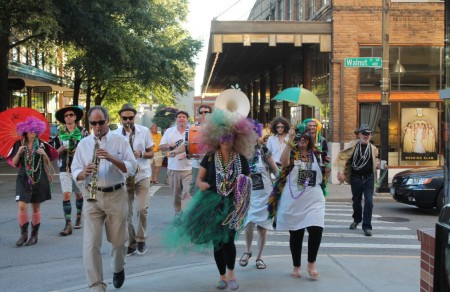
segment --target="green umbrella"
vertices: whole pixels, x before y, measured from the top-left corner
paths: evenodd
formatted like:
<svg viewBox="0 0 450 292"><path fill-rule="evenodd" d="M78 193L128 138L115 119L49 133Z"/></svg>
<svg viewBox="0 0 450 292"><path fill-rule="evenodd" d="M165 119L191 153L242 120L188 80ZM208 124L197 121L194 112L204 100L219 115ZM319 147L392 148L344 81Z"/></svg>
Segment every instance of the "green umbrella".
<svg viewBox="0 0 450 292"><path fill-rule="evenodd" d="M322 103L316 95L310 91L302 87L292 87L285 89L278 93L272 100L279 101L285 101L295 103L298 105L307 105L316 107L320 108L324 107Z"/></svg>

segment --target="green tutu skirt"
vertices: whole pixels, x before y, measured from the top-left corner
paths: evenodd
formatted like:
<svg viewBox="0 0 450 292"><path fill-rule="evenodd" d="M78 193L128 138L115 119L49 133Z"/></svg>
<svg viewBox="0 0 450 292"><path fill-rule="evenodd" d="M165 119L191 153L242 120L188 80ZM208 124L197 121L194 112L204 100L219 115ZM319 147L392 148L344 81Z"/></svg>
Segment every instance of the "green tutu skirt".
<svg viewBox="0 0 450 292"><path fill-rule="evenodd" d="M194 195L192 200L188 204L174 219L174 220L163 233L162 240L163 245L167 246L170 251L179 252L202 251L211 247L220 248L222 244L228 242L231 236L237 234L236 230L230 228L228 224L224 226L223 222L234 209L234 196L222 197L215 192L208 190L204 192L199 191Z"/></svg>

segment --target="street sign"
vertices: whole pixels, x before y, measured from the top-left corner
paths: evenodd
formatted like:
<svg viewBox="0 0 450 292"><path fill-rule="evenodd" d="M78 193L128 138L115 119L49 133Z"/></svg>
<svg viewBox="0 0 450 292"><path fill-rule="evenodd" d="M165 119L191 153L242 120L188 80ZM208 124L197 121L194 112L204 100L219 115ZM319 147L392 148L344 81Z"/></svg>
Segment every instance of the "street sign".
<svg viewBox="0 0 450 292"><path fill-rule="evenodd" d="M382 66L382 58L378 57L358 57L354 58L345 58L345 67L364 67L381 68Z"/></svg>

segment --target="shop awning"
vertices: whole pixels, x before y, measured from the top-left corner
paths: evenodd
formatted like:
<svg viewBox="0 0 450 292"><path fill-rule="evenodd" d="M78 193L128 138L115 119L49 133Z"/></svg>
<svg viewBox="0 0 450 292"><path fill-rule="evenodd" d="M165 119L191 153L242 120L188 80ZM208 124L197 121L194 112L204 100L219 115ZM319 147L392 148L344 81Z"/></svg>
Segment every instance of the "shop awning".
<svg viewBox="0 0 450 292"><path fill-rule="evenodd" d="M321 52L331 52L331 22L262 21L212 21L211 26L209 44L202 88L202 93L209 94L214 94L222 91L232 84L252 81L263 72L275 68L294 53L299 51L303 46L312 44L319 45Z"/></svg>

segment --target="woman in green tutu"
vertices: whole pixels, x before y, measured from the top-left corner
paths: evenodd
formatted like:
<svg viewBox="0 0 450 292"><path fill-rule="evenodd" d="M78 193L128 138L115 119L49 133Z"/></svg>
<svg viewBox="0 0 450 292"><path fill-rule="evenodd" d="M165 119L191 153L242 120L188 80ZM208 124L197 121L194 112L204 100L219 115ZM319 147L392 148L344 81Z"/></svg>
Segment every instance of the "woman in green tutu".
<svg viewBox="0 0 450 292"><path fill-rule="evenodd" d="M200 190L185 209L177 215L166 242L172 249L185 250L187 246L196 248L208 246L212 243L214 247L214 258L221 278L217 284L217 289L224 289L228 286L233 290L239 289L234 272L236 249L234 242L235 236L242 224L248 209L251 190L251 182L248 158L252 156L255 141L257 137L254 131L252 121L238 114L216 109L201 129L201 142L205 147L207 153L201 162L199 172L196 183Z"/></svg>

